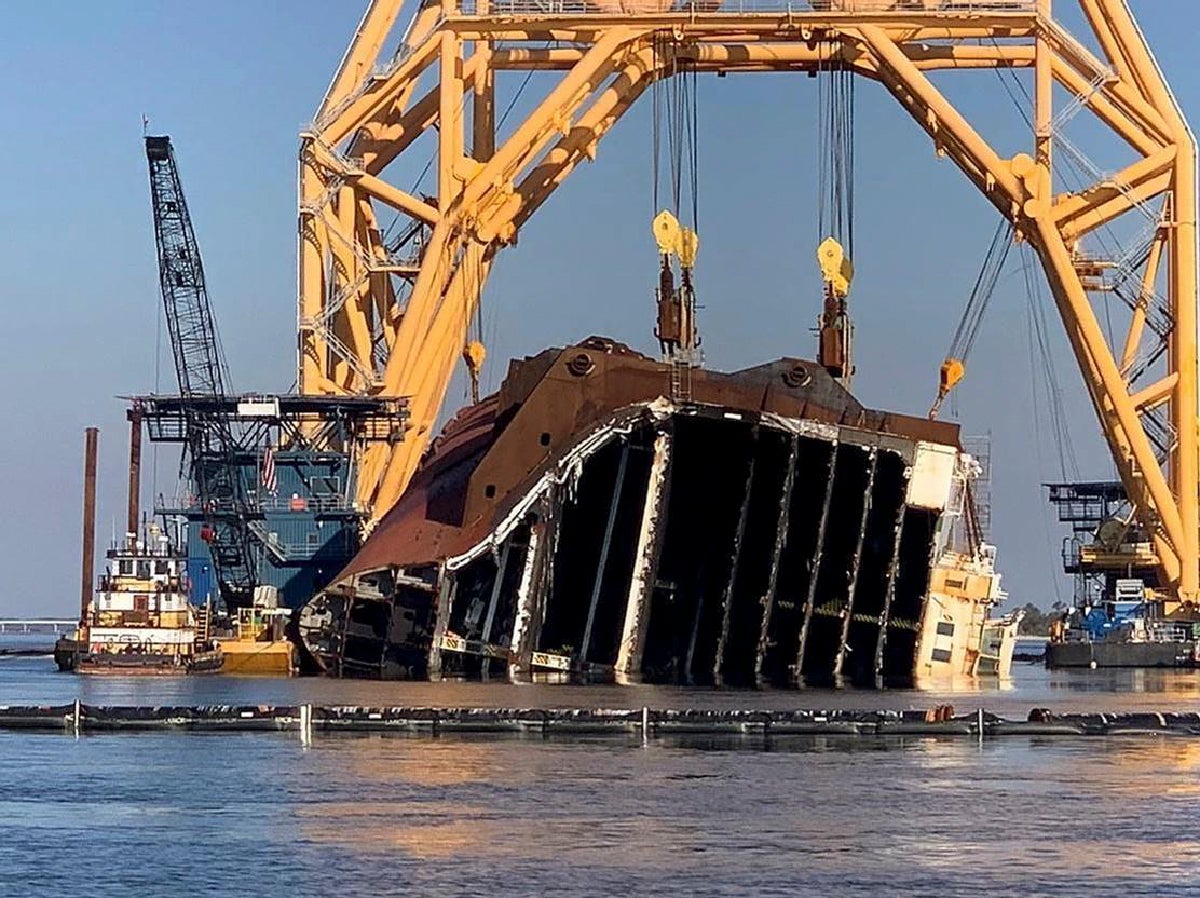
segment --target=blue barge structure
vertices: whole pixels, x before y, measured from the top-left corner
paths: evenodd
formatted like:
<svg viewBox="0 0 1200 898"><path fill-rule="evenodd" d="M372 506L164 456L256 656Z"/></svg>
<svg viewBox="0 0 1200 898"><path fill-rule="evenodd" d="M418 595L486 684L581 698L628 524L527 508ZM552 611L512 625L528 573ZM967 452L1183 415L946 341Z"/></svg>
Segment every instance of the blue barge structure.
<svg viewBox="0 0 1200 898"><path fill-rule="evenodd" d="M1118 482L1102 481L1048 484L1050 502L1056 507L1060 521L1072 529L1063 546L1063 570L1075 578L1074 604L1053 628L1046 654L1046 665L1052 668L1085 668L1200 667L1200 620L1195 609L1163 599L1150 539L1133 517L1124 487Z"/></svg>
<svg viewBox="0 0 1200 898"><path fill-rule="evenodd" d="M145 396L134 398L130 418L136 428L142 421L152 442L186 444L193 453L178 497L155 499L155 514L185 525L189 576L194 604L222 604L229 610L254 604L297 608L330 582L358 551L367 511L355 502L356 466L359 454L373 442L398 438L408 413L404 401L390 398L240 395L223 397ZM234 439L227 445L213 443L196 454L189 440L189 421L220 419Z"/></svg>

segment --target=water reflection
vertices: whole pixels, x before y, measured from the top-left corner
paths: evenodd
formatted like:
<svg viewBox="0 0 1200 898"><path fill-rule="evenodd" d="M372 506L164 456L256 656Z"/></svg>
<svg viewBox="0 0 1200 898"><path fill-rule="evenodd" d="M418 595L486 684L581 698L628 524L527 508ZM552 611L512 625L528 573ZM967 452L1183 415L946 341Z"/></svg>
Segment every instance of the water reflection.
<svg viewBox="0 0 1200 898"><path fill-rule="evenodd" d="M1150 668L1144 669L1072 670L1046 671L1047 689L1054 691L1149 694L1163 694L1193 698L1200 697L1200 671Z"/></svg>
<svg viewBox="0 0 1200 898"><path fill-rule="evenodd" d="M822 737L667 737L643 746L638 738L490 738L482 735L318 737L308 751L290 734L65 736L0 733L0 850L8 880L29 894L63 894L79 886L77 866L63 861L73 845L90 861L85 892L105 898L146 893L147 865L121 862L133 844L154 847L153 877L183 894L233 894L251 890L260 898L310 894L354 898L391 893L427 896L622 895L1087 895L1091 898L1188 895L1200 879L1195 811L1200 782L1200 741L1156 737L986 740Z"/></svg>
<svg viewBox="0 0 1200 898"><path fill-rule="evenodd" d="M734 737L670 737L649 745L606 739L517 740L449 735L434 742L401 737L354 738L315 748L305 759L305 778L330 784L318 804L295 809L304 838L355 858L373 870L433 860L461 887L501 881L498 894L527 894L553 888L608 895L602 887L581 888L596 876L666 894L775 894L790 888L809 894L927 894L1044 893L1114 895L1185 893L1200 870L1200 849L1190 824L1200 769L1200 747L1169 739L1049 740L1017 739L978 744L948 739L790 737L760 742Z"/></svg>

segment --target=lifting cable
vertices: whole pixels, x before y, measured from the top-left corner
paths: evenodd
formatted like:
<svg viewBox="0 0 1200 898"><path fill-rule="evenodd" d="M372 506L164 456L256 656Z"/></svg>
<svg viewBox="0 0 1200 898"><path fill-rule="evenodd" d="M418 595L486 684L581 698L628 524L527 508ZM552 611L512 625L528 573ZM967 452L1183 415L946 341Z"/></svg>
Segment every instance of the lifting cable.
<svg viewBox="0 0 1200 898"><path fill-rule="evenodd" d="M1058 475L1061 480L1079 480L1079 467L1066 418L1061 389L1049 343L1049 329L1045 311L1045 298L1037 274L1041 267L1032 249L1027 244L1022 247L1022 269L1026 290L1026 319L1030 374L1034 449L1037 462L1037 469L1044 476L1048 468L1042 455L1042 404L1039 400L1039 385L1043 387L1046 398L1045 407L1051 426L1058 458ZM1042 520L1047 542L1053 544L1054 540L1047 517L1043 513ZM1056 601L1062 602L1059 576L1051 576Z"/></svg>
<svg viewBox="0 0 1200 898"><path fill-rule="evenodd" d="M668 32L659 32L653 37L654 69L663 73L652 85L652 229L660 256L658 287L656 291L657 322L655 330L664 358L672 362L671 398L690 400L690 368L698 364L699 339L695 319L696 306L693 273L698 247L698 126L697 71L693 60L681 54L681 44ZM673 259L678 259L680 281L676 287Z"/></svg>
<svg viewBox="0 0 1200 898"><path fill-rule="evenodd" d="M966 374L966 363L977 338L990 301L994 293L1014 242L1014 226L1006 219L1001 219L994 233L981 268L952 340L951 345L940 370L938 394L929 412L929 419L936 419L945 399Z"/></svg>
<svg viewBox="0 0 1200 898"><path fill-rule="evenodd" d="M487 353L483 335L485 330L482 289L483 285L483 258L462 273L462 277L474 285L473 289L478 295L473 321L467 321L466 337L461 354L467 369L469 381L468 389L472 403L480 402L480 375ZM495 124L495 131L499 132L504 125L528 86L536 70L531 68L527 73L508 103L504 111ZM410 224L390 248L393 252L420 235L429 228L424 222L417 221ZM410 192L416 195L437 158L436 147L416 180ZM384 236L385 243L403 214L402 213L397 213ZM464 94L459 111L460 116L465 114L468 95ZM495 325L494 319L492 329L494 337ZM543 47L551 46L548 40ZM464 258L459 264L467 264Z"/></svg>
<svg viewBox="0 0 1200 898"><path fill-rule="evenodd" d="M685 185L688 217L685 223L694 229L698 227L698 115L696 67L688 60L680 59L677 44L669 35L656 34L653 40L654 62L656 68L665 68L664 76L655 80L652 86L652 160L653 172L652 213L661 212L660 189L664 179L670 203L669 209L680 222L684 219ZM665 138L666 172L662 170Z"/></svg>
<svg viewBox="0 0 1200 898"><path fill-rule="evenodd" d="M1158 221L1153 222L1149 233L1129 253L1122 250L1123 239L1117 232L1112 222L1107 222L1090 234L1109 263L1115 263L1116 274L1110 289L1099 290L1102 296L1107 338L1110 346L1115 346L1111 315L1110 292L1132 311L1143 300L1140 275L1166 216L1165 210ZM1065 138L1060 129L1056 127L1055 134L1065 151L1057 157L1063 162L1054 169L1068 190L1078 194L1088 190L1098 174L1093 164ZM1160 297L1153 293L1145 299L1148 306L1147 323L1159 339L1157 347L1150 350L1150 361L1139 365L1127 379L1132 384L1165 352L1173 323ZM1034 129L1030 111L1035 103L1026 86L1011 68L995 68L994 72L1027 127ZM998 49L1000 45L993 37L990 42Z"/></svg>
<svg viewBox="0 0 1200 898"><path fill-rule="evenodd" d="M1085 291L1101 293L1109 346L1114 345L1110 303L1110 292L1132 311L1141 302L1146 303L1147 325L1158 338L1158 344L1137 360L1132 371L1126 373L1127 382L1133 384L1167 351L1168 338L1174 324L1156 291L1143 298L1140 272L1144 269L1162 221L1154 222L1149 234L1129 252L1122 251L1123 239L1110 221L1089 234L1106 258L1118 270L1110 287L1100 284L1097 290L1084 283ZM1078 479L1078 463L1064 412L1061 388L1050 351L1044 297L1034 269L1042 267L1031 249L1026 245L1023 260L1028 303L1031 370L1037 375L1039 368L1033 365L1036 349L1046 394L1047 407L1058 455L1060 475L1065 479ZM1055 135L1065 151L1058 156L1063 162L1054 169L1067 189L1077 194L1087 191L1098 175L1094 165L1055 128ZM1026 124L1032 130L1033 124L1028 110L1033 107L1033 98L1026 86L1012 69L998 69L994 71ZM1153 416L1146 416L1147 428L1152 428ZM1036 420L1037 386L1035 382L1034 395Z"/></svg>
<svg viewBox="0 0 1200 898"><path fill-rule="evenodd" d="M846 258L854 259L854 200L856 76L852 69L840 60L826 60L823 55L818 62L819 128L820 139L819 164L819 189L820 193L818 227L820 240L831 237L842 245Z"/></svg>
<svg viewBox="0 0 1200 898"><path fill-rule="evenodd" d="M818 319L818 363L843 386L849 389L854 371L853 356L853 328L846 302L853 276L854 240L855 72L839 58L826 58L823 44L817 67L818 87L818 236L817 257L824 283L822 309Z"/></svg>
<svg viewBox="0 0 1200 898"><path fill-rule="evenodd" d="M1034 425L1040 436L1041 424L1038 387L1041 386L1045 397L1045 412L1050 424L1058 458L1060 476L1065 480L1078 480L1079 466L1066 415L1061 384L1050 347L1050 330L1045 311L1046 302L1037 274L1040 266L1034 257L1034 251L1026 245L1023 249L1022 264L1027 300L1027 325L1031 374L1033 378L1032 388Z"/></svg>

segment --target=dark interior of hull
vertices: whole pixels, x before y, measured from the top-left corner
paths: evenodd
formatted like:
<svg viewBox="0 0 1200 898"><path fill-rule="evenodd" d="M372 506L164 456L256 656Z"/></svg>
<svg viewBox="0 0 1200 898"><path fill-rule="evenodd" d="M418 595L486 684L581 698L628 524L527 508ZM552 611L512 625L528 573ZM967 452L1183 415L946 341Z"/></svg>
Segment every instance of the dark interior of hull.
<svg viewBox="0 0 1200 898"><path fill-rule="evenodd" d="M472 675L503 672L507 665L506 659L497 655L509 647L516 616L516 600L529 549L530 527L523 523L516 528L496 553L485 553L464 566L453 578L451 586L450 614L446 629L468 641L474 652L448 655L443 662L442 673ZM484 647L494 646L495 654Z"/></svg>
<svg viewBox="0 0 1200 898"><path fill-rule="evenodd" d="M823 535L823 517L832 484L833 463L836 449L835 443L812 439L798 438L795 471L789 499L786 540L780 555L761 668L762 677L769 682L782 685L793 685L798 682L800 638L806 616L819 544Z"/></svg>
<svg viewBox="0 0 1200 898"><path fill-rule="evenodd" d="M542 650L572 656L579 666L611 666L616 663L652 460L653 432L642 428L627 438L616 438L590 458L572 492L564 501L554 542L553 574L544 604L539 645Z"/></svg>
<svg viewBox="0 0 1200 898"><path fill-rule="evenodd" d="M569 657L575 673L596 675L617 665L630 601L641 595L643 624L633 668L646 681L745 686L819 684L842 680L868 685L911 676L937 513L906 506L907 464L899 451L793 433L765 423L717 416L675 415L665 427L669 438L663 496L651 507L655 439L662 425L647 423L613 437L586 459L578 475L555 492L539 560L529 556L530 524L521 525L493 552L484 554L453 574L448 631L468 641L467 655L446 654L442 671L468 674L501 668L505 660L487 657L482 644L509 647L523 572L530 582L529 606L534 621L530 649ZM641 552L649 559L649 577L639 590L633 588Z"/></svg>
<svg viewBox="0 0 1200 898"><path fill-rule="evenodd" d="M920 622L928 589L932 546L938 522L938 513L929 510L909 506L904 512L894 595L889 612L882 651L882 676L885 683L903 684L911 681Z"/></svg>
<svg viewBox="0 0 1200 898"><path fill-rule="evenodd" d="M701 684L712 682L723 621L723 604L732 569L734 545L752 471L756 439L754 430L743 422L677 417L672 436L668 497L662 541L659 563L651 593L649 623L643 650L643 675L649 678Z"/></svg>
<svg viewBox="0 0 1200 898"><path fill-rule="evenodd" d="M840 444L836 451L832 490L822 543L813 562L817 570L815 588L810 594L808 613L801 632L800 667L802 679L810 683L825 682L834 678L836 661L841 650L844 624L849 611L852 588L862 541L863 523L874 475L875 457L867 448L850 444Z"/></svg>
<svg viewBox="0 0 1200 898"><path fill-rule="evenodd" d="M877 455L870 507L864 532L850 612L846 620L844 653L840 673L848 681L870 685L881 671L880 639L897 573L898 549L907 483L904 461L894 453L881 452Z"/></svg>

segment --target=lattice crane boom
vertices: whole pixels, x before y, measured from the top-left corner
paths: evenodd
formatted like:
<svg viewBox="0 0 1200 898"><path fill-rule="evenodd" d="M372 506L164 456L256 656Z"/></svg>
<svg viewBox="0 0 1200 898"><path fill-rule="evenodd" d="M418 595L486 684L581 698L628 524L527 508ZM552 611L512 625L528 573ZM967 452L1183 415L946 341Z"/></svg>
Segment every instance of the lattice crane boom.
<svg viewBox="0 0 1200 898"><path fill-rule="evenodd" d="M218 409L229 388L229 375L220 345L206 286L202 262L169 136L146 136L145 147L148 163L160 282L166 322L181 396L185 401L186 455L184 460L205 518L204 533L225 599L244 604L255 586L255 558L247 515L249 509L247 491L238 465L238 448L231 419L221 411L200 412L196 399Z"/></svg>
<svg viewBox="0 0 1200 898"><path fill-rule="evenodd" d="M1200 598L1200 506L1198 502L1196 144L1125 0L1074 0L1088 25L1090 48L1053 18L1050 0L749 0L677 4L669 0L439 0L411 12L395 55L383 49L401 24L402 0L372 1L310 130L301 135L298 383L308 393L373 392L410 397L411 427L403 443L374 450L360 471L360 499L378 519L401 495L427 444L493 259L580 162L594 159L603 136L651 84L677 70L679 59L698 72L814 71L835 61L880 83L1035 250L1045 270L1065 331L1123 483L1146 532L1151 534L1162 578L1186 601ZM931 71L958 74L980 69L1030 70L1032 107L1030 151L1003 157L930 80ZM1148 215L1154 225L1148 252L1138 255L1129 327L1121 346L1109 346L1093 305L1098 270L1085 250L1096 231L1130 214ZM1077 151L1060 133L1064 119L1084 109L1126 145L1131 160L1110 175L1092 170L1083 186L1066 184L1059 158ZM515 129L497 135L494 82L507 71L561 71L561 78ZM436 140L436 197L419 195L388 183L387 168L427 132ZM392 212L417 224L420 246L389 246L378 218ZM1069 98L1068 108L1054 109L1055 91ZM1158 368L1138 360L1162 357Z"/></svg>
<svg viewBox="0 0 1200 898"><path fill-rule="evenodd" d="M228 372L219 342L206 286L202 262L169 136L146 136L145 143L149 172L160 281L165 314L180 392L184 395L221 396L227 394Z"/></svg>

